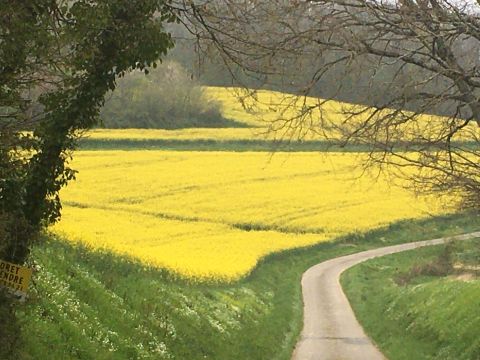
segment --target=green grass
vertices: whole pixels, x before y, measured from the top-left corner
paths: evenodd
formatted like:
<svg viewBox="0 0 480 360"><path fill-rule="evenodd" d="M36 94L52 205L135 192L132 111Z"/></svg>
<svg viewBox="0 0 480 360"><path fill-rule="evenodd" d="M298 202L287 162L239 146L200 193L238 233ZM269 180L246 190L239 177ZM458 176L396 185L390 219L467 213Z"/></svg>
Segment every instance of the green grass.
<svg viewBox="0 0 480 360"><path fill-rule="evenodd" d="M21 334L18 347L20 353L11 358L30 359L44 359L47 353L49 359L220 359L224 360L237 359L289 359L302 327L301 275L308 267L327 259L375 247L472 231L480 229L480 219L477 215L461 215L411 222L401 222L384 229L346 237L333 242L271 255L266 258L245 278L233 284L211 283L192 283L161 270L149 268L124 258L72 245L59 239L47 239L33 250L32 256L37 266L29 302L16 308Z"/></svg>
<svg viewBox="0 0 480 360"><path fill-rule="evenodd" d="M268 152L279 151L298 152L311 151L354 152L367 151L368 147L359 145L355 146L342 147L325 141L310 141L300 142L294 141L290 142L286 141L262 140L222 140L206 139L186 140L164 139L93 139L84 138L80 140L80 150L163 150L186 151L229 151L238 152L255 151Z"/></svg>
<svg viewBox="0 0 480 360"><path fill-rule="evenodd" d="M188 140L166 139L98 139L84 138L79 140L79 148L82 150L161 150L184 151L223 151L244 152L248 151L267 152L281 151L290 152L305 152L310 151L333 152L359 152L380 151L369 146L360 144L350 144L342 146L333 142L320 140L292 141L285 140L281 141L257 139L227 140L203 139ZM455 143L456 146L462 146L467 149L474 149L478 148L478 144L474 143Z"/></svg>
<svg viewBox="0 0 480 360"><path fill-rule="evenodd" d="M358 319L366 331L390 360L431 359L440 359L457 360L468 359L475 360L480 359L480 278L473 277L471 281L463 281L458 278L460 270L450 265L457 263L480 266L480 238L463 243L455 243L454 245L429 247L378 258L353 267L343 274L341 281Z"/></svg>

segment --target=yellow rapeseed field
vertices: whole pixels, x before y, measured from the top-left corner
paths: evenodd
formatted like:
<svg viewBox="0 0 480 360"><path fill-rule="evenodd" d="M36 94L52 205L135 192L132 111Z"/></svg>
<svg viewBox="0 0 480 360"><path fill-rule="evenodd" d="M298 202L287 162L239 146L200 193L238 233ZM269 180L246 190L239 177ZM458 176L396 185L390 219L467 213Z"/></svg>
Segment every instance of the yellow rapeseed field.
<svg viewBox="0 0 480 360"><path fill-rule="evenodd" d="M412 219L445 212L437 200L416 198L407 190L391 185L390 179L383 175L374 180L369 175L360 177L362 169L356 166L363 155L352 153L295 152L291 153L233 152L113 151L78 151L72 166L79 171L78 179L62 191L64 210L61 222L53 227L54 231L65 234L68 239L129 256L151 265L166 268L184 276L196 279L209 278L235 280L251 271L262 257L273 252L332 240L346 234L365 231L403 219ZM177 140L205 140L222 141L278 138L278 134L266 131L281 124L281 118L294 117L298 111L318 104L321 100L313 98L300 98L275 92L262 90L255 93L256 102L245 96L243 106L236 97L245 95L244 90L233 88L204 87L207 96L221 103L223 116L248 124L250 128L162 130L94 130L87 135L92 139ZM445 119L425 115L403 132L408 138L420 133L435 133ZM333 101L323 104L321 115L327 120L340 125L345 118L342 111L354 105ZM305 136L294 132L286 135L294 137L298 135L307 140L321 139L322 135L310 133ZM368 114L364 112L357 121Z"/></svg>
<svg viewBox="0 0 480 360"><path fill-rule="evenodd" d="M294 118L300 108L318 105L321 99L310 97L300 97L275 91L265 90L259 90L252 92L241 88L229 87L231 88L207 86L203 88L207 97L218 102L222 105L222 113L225 118L239 121L254 127L268 127L279 118ZM341 111L346 104L338 101L329 101L323 105L325 114L329 114L330 119L341 117Z"/></svg>
<svg viewBox="0 0 480 360"><path fill-rule="evenodd" d="M163 267L192 278L212 278L234 280L248 273L262 257L272 252L331 240L348 233L361 232L402 219L423 217L444 212L439 206L417 198L407 191L390 185L388 177L380 177L375 182L367 176L359 177L361 169L354 166L361 155L349 153L267 153L142 151L81 151L76 153L73 167L79 170L78 179L61 192L64 205L63 219L53 229L74 241L83 242L95 248L107 248L155 266Z"/></svg>
<svg viewBox="0 0 480 360"><path fill-rule="evenodd" d="M153 129L96 129L88 132L84 137L97 140L186 140L194 141L195 140L207 140L222 141L241 140L264 139L268 139L270 135L266 131L259 128L188 128L186 129L173 130Z"/></svg>
<svg viewBox="0 0 480 360"><path fill-rule="evenodd" d="M378 124L390 123L388 134L389 139L422 141L426 138L435 139L447 135L453 125L450 118L425 114L415 115L407 111L402 111L402 117L411 119L405 123L392 108L379 111L356 104L305 96L299 96L268 90L258 90L253 92L242 88L203 87L207 96L220 102L222 106L224 117L239 120L249 125L267 128L278 137L293 139L300 138L305 140L322 138L337 139L342 137L346 128L350 131L361 128L364 123L372 124L371 119L385 119ZM473 123L457 132L453 140L466 140L477 141L480 137L480 129ZM388 136L379 129L378 136Z"/></svg>
<svg viewBox="0 0 480 360"><path fill-rule="evenodd" d="M331 128L326 131L318 131L321 123L329 125L334 124L342 128L354 127L366 119L372 112L361 106L332 100L325 102L321 99L310 97L300 97L273 91L261 90L256 91L254 96L248 96L248 92L239 88L203 87L207 97L221 104L223 117L251 126L248 128L203 128L172 130L152 130L138 129L116 130L104 130L100 129L89 132L88 137L92 139L109 140L119 140L123 139L138 140L149 140L153 139L170 140L213 140L218 141L241 140L282 139L323 140L326 136L331 139L335 139L341 136L337 131ZM425 136L435 138L449 129L447 118L429 115L420 115L407 126L399 124L394 129L390 129L389 136L405 139L418 139ZM285 126L285 120L295 118L303 109L314 108L321 103L321 112L317 109L312 111L312 117L306 121L298 119L298 122L304 121L308 126ZM457 134L456 139L475 140L480 137L480 129L472 124ZM354 119L346 120L345 110L362 113ZM383 113L390 111L386 109ZM243 99L243 103L238 99Z"/></svg>

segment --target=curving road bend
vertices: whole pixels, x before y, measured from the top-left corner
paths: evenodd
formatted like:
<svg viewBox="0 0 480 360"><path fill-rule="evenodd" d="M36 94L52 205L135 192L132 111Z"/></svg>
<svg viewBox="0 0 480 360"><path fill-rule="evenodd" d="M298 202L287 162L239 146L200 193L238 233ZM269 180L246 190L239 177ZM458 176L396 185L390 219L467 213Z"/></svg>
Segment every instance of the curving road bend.
<svg viewBox="0 0 480 360"><path fill-rule="evenodd" d="M372 258L431 245L441 244L449 240L463 240L480 237L480 231L462 235L404 244L375 249L332 259L313 266L304 273L302 279L302 287L304 307L304 326L299 340L293 353L292 360L375 360L386 359L366 335L355 317L352 309L340 285L339 278L342 272L359 263Z"/></svg>

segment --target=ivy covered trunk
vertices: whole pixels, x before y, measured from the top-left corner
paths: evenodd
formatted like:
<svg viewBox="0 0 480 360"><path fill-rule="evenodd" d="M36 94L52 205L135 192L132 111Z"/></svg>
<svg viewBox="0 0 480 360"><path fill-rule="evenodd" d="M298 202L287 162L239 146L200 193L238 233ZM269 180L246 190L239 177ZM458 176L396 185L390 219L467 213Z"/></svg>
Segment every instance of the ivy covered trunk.
<svg viewBox="0 0 480 360"><path fill-rule="evenodd" d="M5 0L0 7L0 259L19 264L24 264L37 237L46 226L59 220L61 213L59 190L73 179L75 173L67 164L75 148L78 135L95 124L106 94L115 89L116 78L131 70L145 71L163 56L174 45L170 36L163 28L163 24L178 19L168 0L105 0L96 2L88 0L69 1L45 0ZM15 322L15 301L0 287L0 335L5 346L0 346L0 358L14 358L20 333Z"/></svg>
<svg viewBox="0 0 480 360"><path fill-rule="evenodd" d="M163 23L177 21L177 15L168 0L108 0L97 2L84 0L67 2L46 0L28 1L8 0L0 10L0 137L0 258L19 264L24 263L39 231L60 218L61 208L59 190L74 178L75 172L68 167L79 133L95 125L106 94L115 89L116 78L131 70L145 71L163 56L174 45L170 35L163 27Z"/></svg>

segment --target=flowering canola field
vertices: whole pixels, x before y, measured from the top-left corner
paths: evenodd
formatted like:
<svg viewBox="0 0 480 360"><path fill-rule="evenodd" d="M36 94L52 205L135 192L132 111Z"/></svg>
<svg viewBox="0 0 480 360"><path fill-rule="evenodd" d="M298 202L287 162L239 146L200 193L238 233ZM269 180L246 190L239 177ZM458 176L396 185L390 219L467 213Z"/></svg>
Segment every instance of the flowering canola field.
<svg viewBox="0 0 480 360"><path fill-rule="evenodd" d="M88 132L84 137L95 140L190 140L188 141L203 140L225 141L236 140L268 139L268 134L258 128L188 128L186 129L173 130L155 129L96 129Z"/></svg>
<svg viewBox="0 0 480 360"><path fill-rule="evenodd" d="M253 97L247 96L248 92L239 88L211 87L203 87L206 97L220 103L223 117L245 124L249 128L198 128L174 130L116 129L99 129L89 132L87 136L91 139L102 140L187 140L191 141L198 140L228 141L235 140L278 140L282 139L295 140L299 139L303 141L333 139L342 138L337 128L358 127L372 114L372 110L367 110L361 105L357 105L331 100L327 101L312 97L301 97L268 90L258 90ZM395 132L390 131L389 136L396 139L411 140L418 140L427 137L434 139L445 135L445 131L450 128L451 119L430 115L418 115L415 121L410 121L407 125L397 124ZM479 141L480 137L480 129L475 123L460 130L453 140ZM320 103L322 111L311 109L311 117L303 123L310 126L286 126L286 122L299 116L303 109L316 108ZM316 132L321 123L334 126L323 132ZM359 113L357 117L351 118L346 116L345 112ZM298 119L292 123L298 125L302 120ZM380 115L393 111L386 109ZM243 99L243 105L238 99Z"/></svg>
<svg viewBox="0 0 480 360"><path fill-rule="evenodd" d="M285 139L317 140L327 138L331 140L342 138L345 129L352 131L361 127L366 123L371 124L371 120L393 115L387 122L397 123L387 131L390 139L413 141L423 141L427 138L433 141L446 136L453 125L451 118L425 114L414 114L408 111L402 111L402 119L410 118L405 124L399 117L399 113L392 109L384 109L378 112L359 104L355 104L306 96L299 96L268 90L258 90L254 91L231 87L204 87L205 94L222 105L222 114L226 118L242 122L252 127L268 128L270 137ZM478 142L480 138L480 129L474 122L456 132L453 141L471 141ZM388 136L380 131L377 135ZM461 125L462 120L455 125Z"/></svg>
<svg viewBox="0 0 480 360"><path fill-rule="evenodd" d="M184 276L196 279L212 278L226 280L235 280L250 272L262 257L273 252L332 240L339 236L354 232L361 232L402 219L419 218L445 211L438 205L424 199L418 199L402 188L390 186L389 178L381 177L375 182L367 176L359 177L361 170L355 166L360 155L351 153L267 153L144 151L81 151L77 152L72 166L79 171L77 179L61 192L64 207L62 220L52 228L55 232L63 234L72 241L82 242L94 248L106 248L120 254L129 256L150 265L166 268Z"/></svg>

